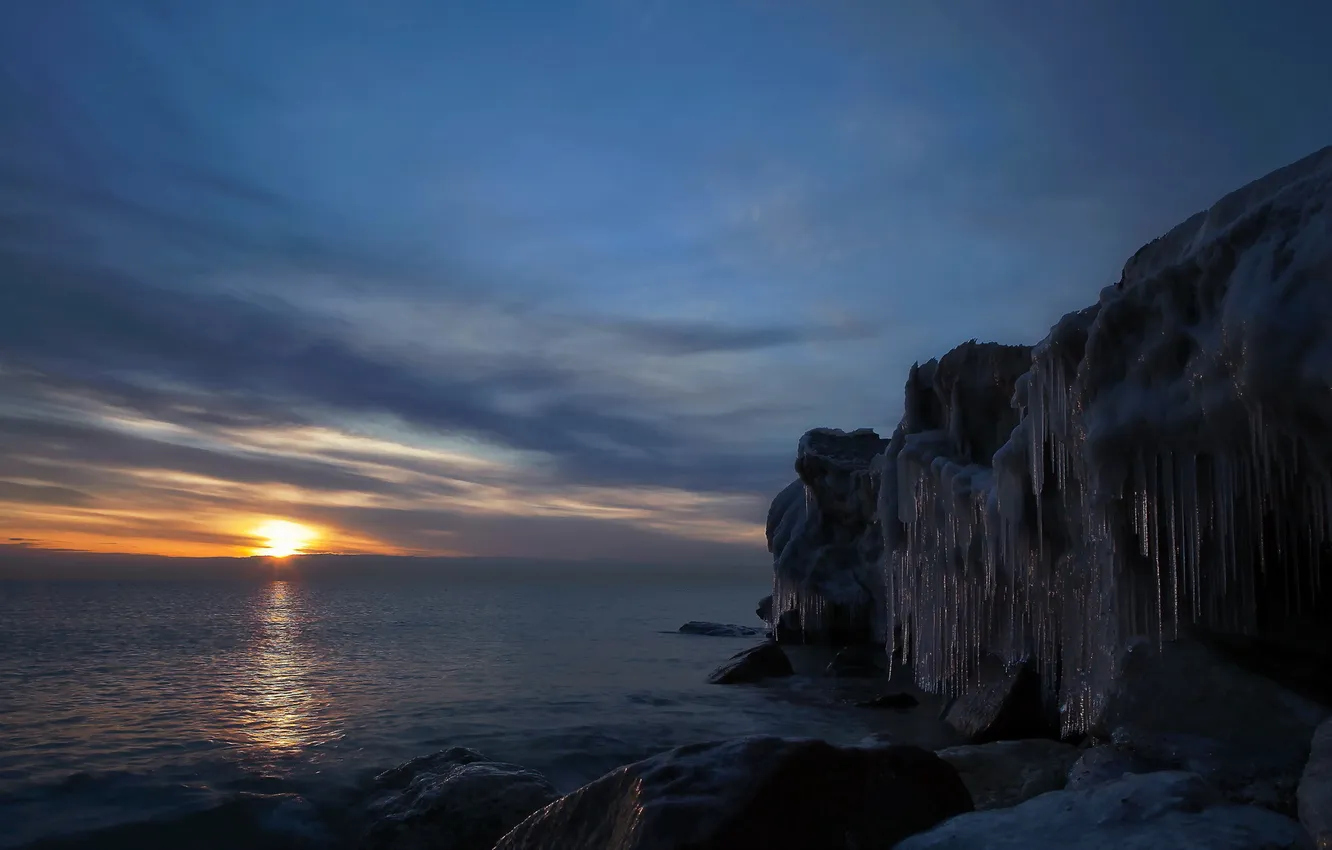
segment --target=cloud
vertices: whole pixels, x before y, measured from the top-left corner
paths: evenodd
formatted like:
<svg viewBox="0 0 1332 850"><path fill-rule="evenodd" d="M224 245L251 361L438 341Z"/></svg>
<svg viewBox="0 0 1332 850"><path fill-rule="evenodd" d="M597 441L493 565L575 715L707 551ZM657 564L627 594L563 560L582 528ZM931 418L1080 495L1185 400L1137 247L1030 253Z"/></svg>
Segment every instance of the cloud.
<svg viewBox="0 0 1332 850"><path fill-rule="evenodd" d="M78 15L25 6L0 34L0 108L16 127L0 143L0 531L46 546L152 546L180 553L243 550L259 513L312 523L345 550L605 555L647 546L683 558L757 551L764 500L789 480L793 443L806 427L892 427L907 366L974 335L1033 342L1063 310L1084 304L1139 244L1236 184L1307 151L1332 125L1296 108L1330 60L1312 36L1280 40L1269 17L1309 35L1324 12L1294 5L1182 49L1181 15L1145 5L1126 35L1104 2L1075 7L1040 1L1001 11L970 2L967 15L864 0L757 4L527 5L520 16L452 12L410 1L388 16L342 0L277 7L248 0L176 10L131 1L76 4ZM1219 95L1194 66L1228 72L1240 50L1253 67ZM1262 127L1289 128L1277 144ZM1258 61L1276 43L1280 60Z"/></svg>

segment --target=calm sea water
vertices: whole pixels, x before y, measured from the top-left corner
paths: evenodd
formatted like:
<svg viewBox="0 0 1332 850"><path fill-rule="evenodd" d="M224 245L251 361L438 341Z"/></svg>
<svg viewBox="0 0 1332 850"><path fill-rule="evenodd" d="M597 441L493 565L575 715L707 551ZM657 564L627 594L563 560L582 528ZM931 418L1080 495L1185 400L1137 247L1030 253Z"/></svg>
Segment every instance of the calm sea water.
<svg viewBox="0 0 1332 850"><path fill-rule="evenodd" d="M179 846L193 828L213 835L211 846L252 845L251 838L219 839L242 818L253 828L320 840L318 801L334 799L373 774L404 760L457 744L541 770L565 792L622 764L680 744L750 734L802 735L852 742L879 730L914 739L945 735L931 715L846 709L826 679L809 675L773 688L706 686L707 672L750 641L675 634L691 618L758 625L753 604L766 590L761 579L598 577L460 577L377 583L362 581L0 583L0 848L64 837L61 846Z"/></svg>

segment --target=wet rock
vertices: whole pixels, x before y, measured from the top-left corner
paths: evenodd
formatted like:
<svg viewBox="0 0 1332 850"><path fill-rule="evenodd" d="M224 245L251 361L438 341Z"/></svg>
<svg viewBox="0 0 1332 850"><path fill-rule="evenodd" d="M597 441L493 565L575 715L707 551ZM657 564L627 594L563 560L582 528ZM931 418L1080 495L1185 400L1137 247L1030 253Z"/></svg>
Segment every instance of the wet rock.
<svg viewBox="0 0 1332 850"><path fill-rule="evenodd" d="M691 621L678 628L679 633L717 637L752 637L765 635L767 630L740 625L716 623L700 621Z"/></svg>
<svg viewBox="0 0 1332 850"><path fill-rule="evenodd" d="M1211 649L1191 640L1178 640L1158 648L1153 641L1132 644L1121 658L1120 673L1092 732L1150 764L1199 773L1234 802L1253 803L1294 815L1295 794L1315 729L1328 710L1280 686L1265 677L1239 667Z"/></svg>
<svg viewBox="0 0 1332 850"><path fill-rule="evenodd" d="M1298 814L1301 822L1321 850L1332 847L1332 718L1321 724L1315 732L1309 757L1298 787Z"/></svg>
<svg viewBox="0 0 1332 850"><path fill-rule="evenodd" d="M767 641L735 654L709 675L708 682L714 684L733 684L752 683L768 678L790 676L794 674L794 669L785 653L776 642Z"/></svg>
<svg viewBox="0 0 1332 850"><path fill-rule="evenodd" d="M761 737L683 747L619 769L565 797L524 821L496 845L495 850L840 850L892 846L900 839L971 809L970 797L954 769L935 755L915 747L839 748L822 741Z"/></svg>
<svg viewBox="0 0 1332 850"><path fill-rule="evenodd" d="M825 675L843 678L870 678L883 675L888 667L889 660L883 648L879 646L848 646L839 650L825 669Z"/></svg>
<svg viewBox="0 0 1332 850"><path fill-rule="evenodd" d="M543 775L521 766L489 760L481 754L465 748L455 748L413 760L380 775L374 780L378 793L365 809L370 821L361 845L369 850L489 850L498 839L533 812L559 797Z"/></svg>
<svg viewBox="0 0 1332 850"><path fill-rule="evenodd" d="M913 708L919 705L919 701L913 695L903 692L880 695L871 699L854 703L855 707L864 708L887 709L894 709L903 710Z"/></svg>
<svg viewBox="0 0 1332 850"><path fill-rule="evenodd" d="M1080 751L1071 745L1047 739L1030 739L953 747L937 751L939 756L956 768L971 794L976 810L1011 807L1043 793L1064 789L1069 768L1079 759Z"/></svg>
<svg viewBox="0 0 1332 850"><path fill-rule="evenodd" d="M1033 850L1075 848L1082 850L1124 850L1129 847L1166 850L1305 850L1310 847L1308 838L1295 820L1261 808L1228 803L1198 775L1182 772L1131 774L1091 789L1055 791L1037 796L1014 807L962 815L899 843L896 850Z"/></svg>
<svg viewBox="0 0 1332 850"><path fill-rule="evenodd" d="M978 744L1001 740L1018 740L1030 738L1058 738L1058 728L1051 715L1037 674L1025 665L1006 666L993 659L987 659L982 669L980 683L956 699L946 710L944 719L973 743Z"/></svg>

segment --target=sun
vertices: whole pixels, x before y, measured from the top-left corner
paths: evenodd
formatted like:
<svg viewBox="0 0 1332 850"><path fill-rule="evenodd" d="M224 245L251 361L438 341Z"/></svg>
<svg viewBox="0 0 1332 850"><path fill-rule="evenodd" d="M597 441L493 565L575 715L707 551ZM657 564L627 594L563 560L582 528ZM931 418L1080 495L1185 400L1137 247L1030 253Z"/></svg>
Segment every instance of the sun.
<svg viewBox="0 0 1332 850"><path fill-rule="evenodd" d="M306 549L318 536L314 529L297 523L285 520L268 520L254 530L255 536L263 540L265 545L254 550L254 555L282 558L303 553Z"/></svg>

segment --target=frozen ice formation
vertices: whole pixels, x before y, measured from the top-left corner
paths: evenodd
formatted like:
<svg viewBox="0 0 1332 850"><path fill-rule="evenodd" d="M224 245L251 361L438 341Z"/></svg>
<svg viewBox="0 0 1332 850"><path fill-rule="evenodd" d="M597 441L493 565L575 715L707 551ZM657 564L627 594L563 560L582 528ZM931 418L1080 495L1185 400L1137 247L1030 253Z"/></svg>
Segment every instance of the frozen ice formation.
<svg viewBox="0 0 1332 850"><path fill-rule="evenodd" d="M826 600L853 598L877 545L882 566L878 587L861 593L885 601L874 627L910 660L920 686L956 693L975 680L983 654L1035 661L1059 695L1066 730L1084 729L1100 711L1122 647L1134 636L1168 639L1185 623L1233 633L1275 630L1314 599L1332 538L1332 146L1246 186L1147 245L1127 262L1119 282L1102 290L1097 305L1065 316L1035 348L970 342L909 372L902 422L882 452L816 484L798 460L801 478L774 501L768 531L783 609L795 605L814 618ZM826 561L811 555L813 542L849 537L865 544ZM817 430L801 441L801 457L822 458L819 447L855 436ZM873 499L877 530L864 530L858 511ZM820 537L809 532L811 517L822 521Z"/></svg>
<svg viewBox="0 0 1332 850"><path fill-rule="evenodd" d="M795 468L799 477L775 498L768 514L767 535L769 550L774 555L774 583L770 616L774 629L789 641L793 631L803 639L842 643L883 638L873 628L882 621L883 602L881 569L882 545L876 518L876 488L871 480L870 464L889 444L870 429L849 432L818 428L805 434L799 443Z"/></svg>

